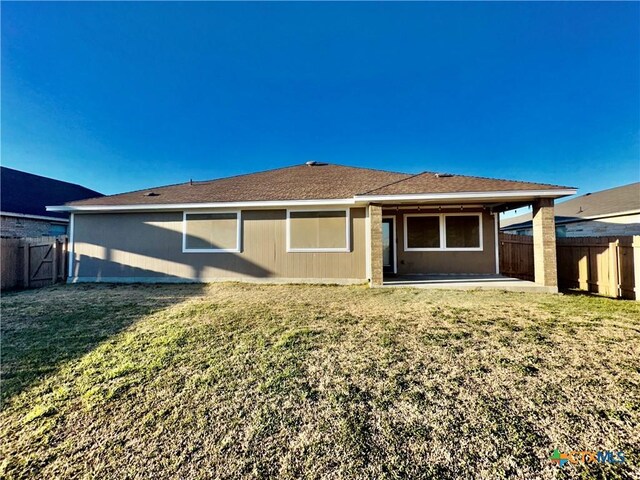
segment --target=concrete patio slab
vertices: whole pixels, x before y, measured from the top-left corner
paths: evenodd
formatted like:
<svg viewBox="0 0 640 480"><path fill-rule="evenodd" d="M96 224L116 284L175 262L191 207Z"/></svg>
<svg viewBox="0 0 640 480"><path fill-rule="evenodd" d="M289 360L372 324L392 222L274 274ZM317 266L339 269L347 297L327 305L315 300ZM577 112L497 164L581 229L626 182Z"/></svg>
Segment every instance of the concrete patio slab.
<svg viewBox="0 0 640 480"><path fill-rule="evenodd" d="M543 293L558 293L558 288L539 285L533 282L499 275L464 275L444 274L442 275L404 275L385 277L383 284L381 288L415 288L438 289L472 290L476 289L487 290L502 290L520 292Z"/></svg>

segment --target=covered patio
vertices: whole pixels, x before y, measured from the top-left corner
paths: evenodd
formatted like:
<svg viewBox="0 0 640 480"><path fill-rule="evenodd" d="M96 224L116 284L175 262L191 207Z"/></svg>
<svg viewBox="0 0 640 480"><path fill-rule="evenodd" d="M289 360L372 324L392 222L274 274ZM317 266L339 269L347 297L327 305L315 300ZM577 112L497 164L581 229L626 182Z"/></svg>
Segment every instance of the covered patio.
<svg viewBox="0 0 640 480"><path fill-rule="evenodd" d="M554 211L554 200L570 192L553 190L547 191L520 190L508 192L491 192L411 195L370 198L367 213L369 241L368 276L372 287L401 287L467 289L494 289L514 291L554 293L558 292ZM499 264L499 213L527 205L532 207L535 278L533 282L501 275Z"/></svg>

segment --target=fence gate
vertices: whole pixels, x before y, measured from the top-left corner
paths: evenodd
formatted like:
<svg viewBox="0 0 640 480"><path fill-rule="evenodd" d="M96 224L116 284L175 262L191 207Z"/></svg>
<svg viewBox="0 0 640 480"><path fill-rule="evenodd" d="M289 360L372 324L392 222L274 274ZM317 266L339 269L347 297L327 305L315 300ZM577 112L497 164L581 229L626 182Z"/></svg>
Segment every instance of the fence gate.
<svg viewBox="0 0 640 480"><path fill-rule="evenodd" d="M48 284L55 283L57 279L53 272L57 270L57 265L54 265L54 261L58 258L54 249L58 242L52 243L31 244L24 250L29 256L29 261L24 263L28 266L27 278L28 276L27 286L37 287L44 283Z"/></svg>
<svg viewBox="0 0 640 480"><path fill-rule="evenodd" d="M66 279L67 251L67 239L64 235L59 237L48 237L17 239L2 239L2 289L21 288L37 288L52 284Z"/></svg>

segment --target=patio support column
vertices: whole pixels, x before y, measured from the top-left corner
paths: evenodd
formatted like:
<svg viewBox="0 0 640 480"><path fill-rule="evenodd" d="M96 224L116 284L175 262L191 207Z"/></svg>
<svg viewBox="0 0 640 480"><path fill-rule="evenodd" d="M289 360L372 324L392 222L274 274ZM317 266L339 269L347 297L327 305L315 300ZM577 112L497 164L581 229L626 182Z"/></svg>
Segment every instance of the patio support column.
<svg viewBox="0 0 640 480"><path fill-rule="evenodd" d="M383 285L383 264L382 241L382 206L370 204L368 207L369 231L368 239L370 243L369 248L370 254L368 259L370 267L369 269L370 273L369 283L371 287Z"/></svg>
<svg viewBox="0 0 640 480"><path fill-rule="evenodd" d="M533 204L533 235L534 267L535 283L547 287L556 292L558 283L557 274L556 243L554 209L554 200L543 198L536 200Z"/></svg>

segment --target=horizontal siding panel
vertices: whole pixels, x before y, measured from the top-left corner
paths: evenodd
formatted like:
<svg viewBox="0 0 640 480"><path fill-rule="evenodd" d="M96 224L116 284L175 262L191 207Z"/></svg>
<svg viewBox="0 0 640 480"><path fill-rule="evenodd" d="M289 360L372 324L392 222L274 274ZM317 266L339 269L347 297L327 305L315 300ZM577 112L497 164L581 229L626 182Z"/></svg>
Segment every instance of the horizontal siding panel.
<svg viewBox="0 0 640 480"><path fill-rule="evenodd" d="M263 278L338 279L365 279L365 210L361 208L351 209L351 225L352 249L348 252L286 252L286 210L242 210L241 253L182 253L182 212L99 214L76 214L74 228L74 276L85 278L139 278L170 277L188 279Z"/></svg>

